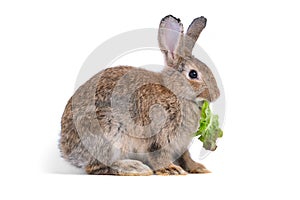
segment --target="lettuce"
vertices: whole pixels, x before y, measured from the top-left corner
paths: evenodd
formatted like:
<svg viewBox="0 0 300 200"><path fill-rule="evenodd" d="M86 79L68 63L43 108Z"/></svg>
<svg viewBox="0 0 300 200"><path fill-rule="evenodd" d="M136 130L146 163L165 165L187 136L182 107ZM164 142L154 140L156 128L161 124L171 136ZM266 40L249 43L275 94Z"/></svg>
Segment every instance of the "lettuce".
<svg viewBox="0 0 300 200"><path fill-rule="evenodd" d="M195 134L198 138L203 144L203 147L207 150L214 151L217 147L216 142L217 138L221 137L223 136L223 132L219 127L218 115L214 115L211 110L209 106L209 102L208 101L204 101L201 112L201 117L199 122L200 124L199 128Z"/></svg>

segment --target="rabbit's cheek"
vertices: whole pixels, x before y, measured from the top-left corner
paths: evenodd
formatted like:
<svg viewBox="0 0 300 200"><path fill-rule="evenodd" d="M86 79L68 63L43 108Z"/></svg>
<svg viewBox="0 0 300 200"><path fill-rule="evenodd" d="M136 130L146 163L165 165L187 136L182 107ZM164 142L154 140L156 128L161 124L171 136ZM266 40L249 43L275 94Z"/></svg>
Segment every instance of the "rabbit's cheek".
<svg viewBox="0 0 300 200"><path fill-rule="evenodd" d="M210 93L209 92L208 88L207 88L202 92L197 96L197 97L210 101L211 101Z"/></svg>
<svg viewBox="0 0 300 200"><path fill-rule="evenodd" d="M190 84L192 87L192 88L196 94L196 95L200 94L198 93L203 90L204 87L205 89L206 85L202 82L194 80L189 80Z"/></svg>
<svg viewBox="0 0 300 200"><path fill-rule="evenodd" d="M196 91L200 89L200 84L198 82L194 81L189 81L191 86L192 86L193 90Z"/></svg>

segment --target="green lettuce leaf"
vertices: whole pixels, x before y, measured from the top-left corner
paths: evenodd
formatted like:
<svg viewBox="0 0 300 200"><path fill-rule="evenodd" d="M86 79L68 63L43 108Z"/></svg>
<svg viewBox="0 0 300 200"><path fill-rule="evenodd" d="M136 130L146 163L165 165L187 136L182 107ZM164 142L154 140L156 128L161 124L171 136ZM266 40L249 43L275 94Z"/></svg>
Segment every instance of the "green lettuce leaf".
<svg viewBox="0 0 300 200"><path fill-rule="evenodd" d="M204 101L201 112L201 117L199 122L200 124L199 128L195 134L198 138L203 144L203 147L207 150L214 151L217 147L216 142L217 138L221 137L223 136L223 132L219 127L219 122L218 115L214 115L211 110L209 106L209 102L208 101Z"/></svg>

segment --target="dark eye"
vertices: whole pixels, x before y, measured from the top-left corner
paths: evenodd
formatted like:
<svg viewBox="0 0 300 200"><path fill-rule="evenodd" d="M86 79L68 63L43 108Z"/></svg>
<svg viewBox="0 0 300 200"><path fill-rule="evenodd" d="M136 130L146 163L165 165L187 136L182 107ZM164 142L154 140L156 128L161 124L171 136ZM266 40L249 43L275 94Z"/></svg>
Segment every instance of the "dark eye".
<svg viewBox="0 0 300 200"><path fill-rule="evenodd" d="M189 77L192 79L196 79L198 76L197 71L193 70L192 69L189 73Z"/></svg>

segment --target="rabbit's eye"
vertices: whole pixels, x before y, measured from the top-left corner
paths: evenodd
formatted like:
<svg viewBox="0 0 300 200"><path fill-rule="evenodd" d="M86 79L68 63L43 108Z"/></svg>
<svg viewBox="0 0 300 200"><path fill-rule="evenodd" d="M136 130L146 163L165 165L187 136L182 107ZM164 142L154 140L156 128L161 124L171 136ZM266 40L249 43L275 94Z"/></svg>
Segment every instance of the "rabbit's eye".
<svg viewBox="0 0 300 200"><path fill-rule="evenodd" d="M192 69L189 73L189 77L192 79L196 79L198 76L197 71L193 70Z"/></svg>

